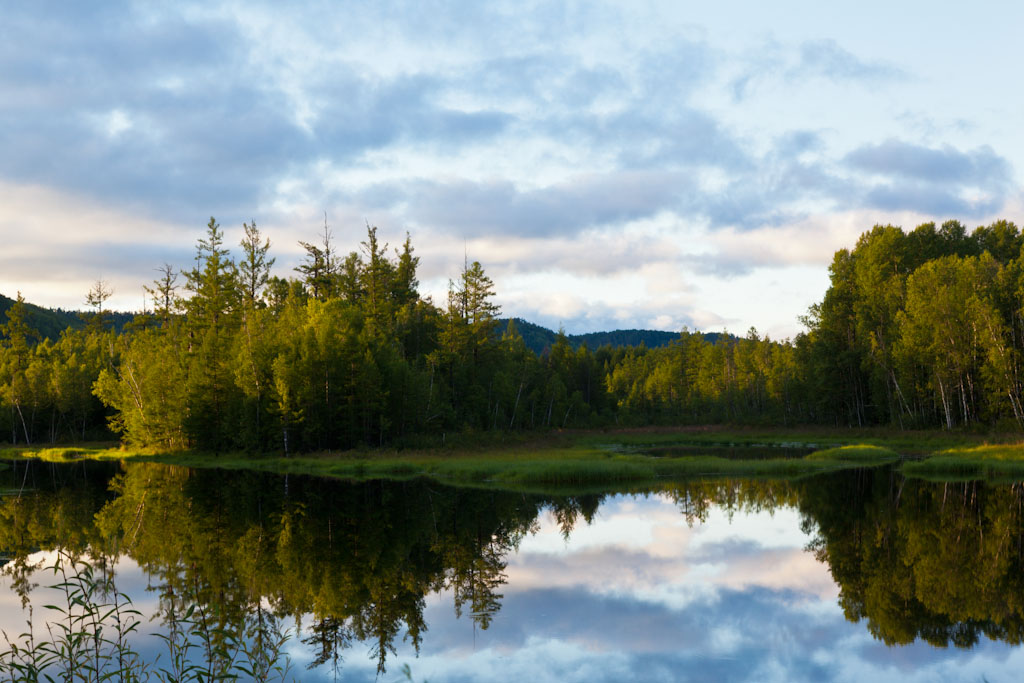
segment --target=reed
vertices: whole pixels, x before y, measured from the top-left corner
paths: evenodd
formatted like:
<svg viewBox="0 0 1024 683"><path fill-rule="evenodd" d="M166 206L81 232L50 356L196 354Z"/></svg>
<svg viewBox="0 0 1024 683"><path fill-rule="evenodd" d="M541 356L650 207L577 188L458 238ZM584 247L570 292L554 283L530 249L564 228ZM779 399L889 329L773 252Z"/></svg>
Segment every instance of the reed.
<svg viewBox="0 0 1024 683"><path fill-rule="evenodd" d="M113 681L175 683L235 681L241 679L258 681L289 680L290 663L283 649L291 635L272 614L261 612L258 618L247 614L240 623L224 624L215 609L199 601L195 595L164 595L166 632L152 635L164 641L166 658L146 662L135 646L143 616L133 605L130 597L119 592L107 562L93 563L60 549L53 563L47 567L57 581L48 587L58 592L61 601L43 606L49 618L41 629L34 624L35 608L28 604L27 630L15 635L3 632L0 653L0 680L33 682L58 680L86 683Z"/></svg>

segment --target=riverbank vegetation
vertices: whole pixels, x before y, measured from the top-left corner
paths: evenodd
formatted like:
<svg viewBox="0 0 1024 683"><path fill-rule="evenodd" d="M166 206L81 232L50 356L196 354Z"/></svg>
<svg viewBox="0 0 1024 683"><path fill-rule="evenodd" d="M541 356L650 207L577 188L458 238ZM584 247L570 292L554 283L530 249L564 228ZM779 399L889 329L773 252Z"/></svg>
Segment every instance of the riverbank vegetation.
<svg viewBox="0 0 1024 683"><path fill-rule="evenodd" d="M166 264L148 289L154 309L117 328L105 308L110 288L99 281L88 294L84 328L65 330L57 339L41 338L21 297L9 308L0 329L0 438L23 446L118 438L130 448L163 451L274 453L288 455L371 447L403 448L460 439L564 429L705 424L906 428L941 428L956 434L1018 431L1023 424L1021 369L1024 352L1024 266L1021 231L1005 220L967 232L960 223L926 224L910 231L878 225L833 259L830 288L804 319L808 330L793 340L774 341L758 334L705 336L685 329L668 348L572 346L563 333L540 355L529 349L512 321L499 335L493 283L479 262L467 262L450 285L447 301L436 303L418 293L417 258L409 238L395 251L369 227L365 240L345 255L326 228L317 243L302 243L306 256L291 279L271 276L270 242L254 224L246 224L239 252L233 257L220 227L212 218L196 247L194 268L182 271Z"/></svg>
<svg viewBox="0 0 1024 683"><path fill-rule="evenodd" d="M218 453L196 450L165 452L106 444L0 448L0 460L39 460L56 463L109 460L174 464L191 467L321 476L357 481L376 479L406 480L425 476L443 483L503 490L555 491L569 489L604 492L622 484L654 484L694 478L750 477L776 479L800 478L828 471L894 464L907 476L944 481L978 478L1000 480L1024 474L1024 447L1013 434L979 436L961 432L888 430L725 428L674 428L519 433L505 436L482 434L450 440L443 446L395 449L387 447L291 454Z"/></svg>

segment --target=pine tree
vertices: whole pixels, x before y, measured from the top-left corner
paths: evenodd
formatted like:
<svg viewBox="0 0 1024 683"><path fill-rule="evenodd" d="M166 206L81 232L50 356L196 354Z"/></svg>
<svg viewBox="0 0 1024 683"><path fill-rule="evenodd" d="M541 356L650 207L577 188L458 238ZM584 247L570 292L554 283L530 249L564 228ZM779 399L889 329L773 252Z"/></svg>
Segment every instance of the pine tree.
<svg viewBox="0 0 1024 683"><path fill-rule="evenodd" d="M250 223L242 223L245 234L240 244L243 251L243 257L239 267L239 277L242 289L242 299L247 306L254 307L261 302L263 289L269 284L270 271L276 259L267 257L271 244L269 238L264 239L254 220Z"/></svg>

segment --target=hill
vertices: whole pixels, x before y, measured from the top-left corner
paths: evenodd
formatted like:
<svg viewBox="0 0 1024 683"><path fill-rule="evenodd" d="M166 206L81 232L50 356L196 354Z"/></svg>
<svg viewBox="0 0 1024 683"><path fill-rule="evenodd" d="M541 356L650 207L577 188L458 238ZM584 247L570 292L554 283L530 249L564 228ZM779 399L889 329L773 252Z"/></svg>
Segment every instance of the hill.
<svg viewBox="0 0 1024 683"><path fill-rule="evenodd" d="M677 332L671 332L655 330L627 329L602 332L597 332L566 336L571 347L576 350L585 343L590 350L606 345L614 347L645 345L649 348L668 346L681 335ZM526 345L537 354L542 354L555 343L558 334L551 330L519 318L514 318L516 326ZM705 338L711 343L716 343L721 333L704 333ZM508 324L508 319L499 320L498 335L504 334Z"/></svg>
<svg viewBox="0 0 1024 683"><path fill-rule="evenodd" d="M77 311L69 311L58 308L45 308L26 302L25 304L28 312L27 323L39 332L41 338L48 338L52 340L57 340L63 330L68 328L77 329L84 327L85 323ZM108 317L118 329L135 317L133 313L107 312ZM6 312L14 304L15 300L0 294L0 325L7 322Z"/></svg>

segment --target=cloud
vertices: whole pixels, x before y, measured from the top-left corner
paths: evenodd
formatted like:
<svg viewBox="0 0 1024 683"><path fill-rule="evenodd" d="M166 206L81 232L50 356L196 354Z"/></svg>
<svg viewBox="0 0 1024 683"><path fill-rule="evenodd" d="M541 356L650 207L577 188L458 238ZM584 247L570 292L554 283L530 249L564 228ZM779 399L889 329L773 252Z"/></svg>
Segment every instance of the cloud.
<svg viewBox="0 0 1024 683"><path fill-rule="evenodd" d="M790 87L804 84L810 79L820 79L837 84L857 84L874 86L905 81L910 79L909 73L897 66L883 61L866 60L846 49L833 39L804 41L798 45L784 44L776 40L769 40L749 51L740 59L744 66L729 81L728 88L735 103L744 100L766 83L780 83Z"/></svg>
<svg viewBox="0 0 1024 683"><path fill-rule="evenodd" d="M747 171L755 167L755 161L743 147L740 140L710 114L687 106L673 106L670 110L653 112L628 112L594 127L594 133L605 139L613 139L622 142L619 158L625 167L646 167L691 168L697 166L707 166L720 168L732 173Z"/></svg>
<svg viewBox="0 0 1024 683"><path fill-rule="evenodd" d="M863 176L862 200L867 206L888 210L912 210L939 216L967 216L972 218L991 215L1003 207L1014 185L1012 165L987 145L963 152L949 145L934 149L893 139L878 144L862 146L848 153L842 161L847 168Z"/></svg>
<svg viewBox="0 0 1024 683"><path fill-rule="evenodd" d="M200 231L170 221L141 218L133 213L116 210L89 198L37 186L0 182L0 232L6 244L0 251L0 292L10 296L20 289L31 303L75 309L81 308L86 291L100 277L114 286L115 294L109 305L126 311L142 308L142 285L156 278L154 268L166 262L178 267L190 265L195 237Z"/></svg>
<svg viewBox="0 0 1024 683"><path fill-rule="evenodd" d="M496 244L489 261L512 272L519 271L547 272L558 270L591 277L606 278L630 273L658 264L674 265L680 254L679 246L667 235L627 229L620 230L589 231L582 235L557 239L531 239L522 241L522 250L516 259L516 249L508 249L517 241L502 239L503 245Z"/></svg>
<svg viewBox="0 0 1024 683"><path fill-rule="evenodd" d="M769 39L746 54L728 49L713 25L693 27L694 14L665 8L594 3L576 6L460 3L443 8L405 3L281 6L272 3L182 3L164 6L125 1L86 11L69 2L50 12L23 3L5 12L6 39L0 47L0 183L43 188L105 206L120 220L141 261L158 255L141 244L148 238L187 249L210 214L229 227L254 218L289 255L296 239L312 239L325 210L344 249L356 247L366 220L397 236L409 229L424 258L423 273L444 281L457 270L463 245L488 241L485 266L504 277L499 293L550 324L672 326L735 320L717 295L723 277L794 263L826 265L813 219L865 212L921 214L932 220L995 214L1016 194L1012 149L985 147L986 128L934 124L948 146L926 146L898 85L923 83L881 53L859 54L848 40ZM900 100L881 128L851 120L865 112L863 94L850 83ZM51 261L69 263L84 253L93 264L116 264L111 249L73 250L48 239ZM570 275L544 293L520 286L526 278L552 272ZM630 292L601 303L591 292L599 276ZM659 225L659 238L637 237L632 227L640 222ZM39 252L33 239L9 240L11 253ZM79 244L68 222L50 230ZM757 41L738 27L734 45ZM723 235L695 250L684 242ZM737 108L729 88L752 101ZM109 239L108 230L97 227L96 243ZM679 287L678 297L664 296L670 285Z"/></svg>
<svg viewBox="0 0 1024 683"><path fill-rule="evenodd" d="M990 146L984 146L964 153L948 145L938 148L931 148L891 139L879 144L859 147L846 155L843 161L850 167L860 171L931 183L949 182L974 185L1003 184L1010 179L1011 167L1008 161L994 152Z"/></svg>
<svg viewBox="0 0 1024 683"><path fill-rule="evenodd" d="M906 72L896 66L877 61L866 61L843 48L834 39L802 42L799 49L799 62L788 71L788 78L797 79L809 76L818 76L834 81L860 81L870 83L876 83L882 81L900 81L908 78Z"/></svg>
<svg viewBox="0 0 1024 683"><path fill-rule="evenodd" d="M418 180L395 186L374 187L369 190L375 196L402 197L410 214L421 224L467 237L502 234L524 237L551 237L572 236L584 230L647 218L668 207L676 205L687 186L686 178L676 173L652 171L620 171L615 173L582 175L551 186L534 189L521 189L511 182L503 180L483 181L455 180L447 182Z"/></svg>
<svg viewBox="0 0 1024 683"><path fill-rule="evenodd" d="M262 46L247 44L241 25L218 17L164 16L154 19L124 7L124 15L106 22L87 16L74 20L55 12L44 19L28 13L5 18L11 35L25 37L0 54L0 81L6 94L0 109L0 140L6 152L0 160L0 176L25 182L42 183L135 207L152 215L171 215L180 219L201 205L206 213L224 214L257 209L261 198L290 169L325 157L349 164L368 150L421 140L453 151L462 143L497 134L508 124L509 116L497 111L459 111L436 102L445 81L434 74L410 74L382 80L361 74L353 64L301 83L316 104L316 116L299 117L294 94L270 79L254 57Z"/></svg>

